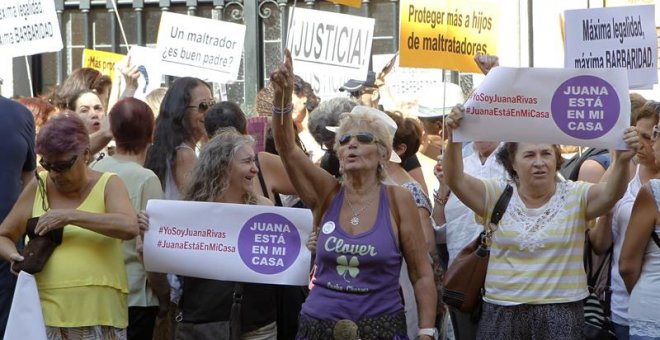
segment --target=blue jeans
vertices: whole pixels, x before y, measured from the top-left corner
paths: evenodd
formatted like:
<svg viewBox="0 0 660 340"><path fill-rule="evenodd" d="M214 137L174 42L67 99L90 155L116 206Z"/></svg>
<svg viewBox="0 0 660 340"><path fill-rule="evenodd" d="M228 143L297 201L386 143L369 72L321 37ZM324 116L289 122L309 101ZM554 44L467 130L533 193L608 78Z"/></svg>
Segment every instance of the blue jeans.
<svg viewBox="0 0 660 340"><path fill-rule="evenodd" d="M617 339L618 340L628 340L629 338L629 326L618 324L614 322L612 322L612 326L616 335Z"/></svg>
<svg viewBox="0 0 660 340"><path fill-rule="evenodd" d="M10 263L5 261L0 261L0 336L4 335L7 324L8 317L12 301L17 279L15 275L10 272Z"/></svg>

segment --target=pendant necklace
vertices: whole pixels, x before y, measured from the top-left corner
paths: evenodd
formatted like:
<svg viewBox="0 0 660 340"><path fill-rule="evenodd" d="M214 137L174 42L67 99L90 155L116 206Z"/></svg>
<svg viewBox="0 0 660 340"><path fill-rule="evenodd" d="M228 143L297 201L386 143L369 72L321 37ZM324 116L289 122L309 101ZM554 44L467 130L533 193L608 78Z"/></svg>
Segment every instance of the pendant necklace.
<svg viewBox="0 0 660 340"><path fill-rule="evenodd" d="M360 220L359 216L368 208L375 199L375 197L368 201L362 208L357 211L356 210L350 200L347 193L346 194L346 199L353 213L353 215L351 219L350 218L350 223L354 226L356 226L360 224Z"/></svg>

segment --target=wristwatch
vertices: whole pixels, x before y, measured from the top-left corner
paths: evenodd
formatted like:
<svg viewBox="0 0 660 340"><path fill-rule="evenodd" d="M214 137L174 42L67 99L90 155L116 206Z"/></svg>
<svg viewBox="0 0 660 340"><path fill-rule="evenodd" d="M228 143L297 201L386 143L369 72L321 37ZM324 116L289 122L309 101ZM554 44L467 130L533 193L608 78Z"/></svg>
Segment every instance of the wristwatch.
<svg viewBox="0 0 660 340"><path fill-rule="evenodd" d="M418 337L425 336L429 336L433 338L434 339L438 339L438 332L437 328L420 328L418 332Z"/></svg>

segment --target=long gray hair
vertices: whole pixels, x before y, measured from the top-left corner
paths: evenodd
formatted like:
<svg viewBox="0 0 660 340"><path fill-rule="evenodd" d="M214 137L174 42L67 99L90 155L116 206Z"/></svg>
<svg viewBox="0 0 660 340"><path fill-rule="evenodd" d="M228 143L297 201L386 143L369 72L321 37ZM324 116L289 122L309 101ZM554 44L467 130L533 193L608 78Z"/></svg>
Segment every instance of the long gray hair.
<svg viewBox="0 0 660 340"><path fill-rule="evenodd" d="M249 135L243 135L239 133L233 128L221 128L218 132L207 144L202 151L198 161L194 167L190 177L188 185L185 191L184 200L193 201L215 202L229 187L229 178L232 160L234 160L237 151L243 146L247 144L253 144L255 140ZM247 192L245 199L245 203L254 203L256 199L252 192Z"/></svg>

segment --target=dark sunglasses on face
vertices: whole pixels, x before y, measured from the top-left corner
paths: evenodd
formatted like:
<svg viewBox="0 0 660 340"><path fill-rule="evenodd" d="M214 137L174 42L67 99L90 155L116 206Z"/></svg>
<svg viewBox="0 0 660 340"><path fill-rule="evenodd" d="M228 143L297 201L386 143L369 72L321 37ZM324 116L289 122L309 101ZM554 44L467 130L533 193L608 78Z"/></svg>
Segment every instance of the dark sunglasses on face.
<svg viewBox="0 0 660 340"><path fill-rule="evenodd" d="M652 139L655 140L660 136L660 128L658 126L654 126L653 128L652 135Z"/></svg>
<svg viewBox="0 0 660 340"><path fill-rule="evenodd" d="M360 144L368 144L375 143L379 142L377 138L371 133L367 132L356 132L352 133L347 133L342 135L339 139L339 144L343 146L349 143L354 136Z"/></svg>
<svg viewBox="0 0 660 340"><path fill-rule="evenodd" d="M197 106L191 105L187 106L187 108L196 108L200 111L206 111L211 107L217 103L213 100L209 101L204 101L200 102Z"/></svg>
<svg viewBox="0 0 660 340"><path fill-rule="evenodd" d="M58 162L50 163L46 161L42 158L40 161L40 165L47 171L54 171L60 173L66 172L67 171L74 165L78 158L78 155L74 155L70 160L62 162Z"/></svg>

